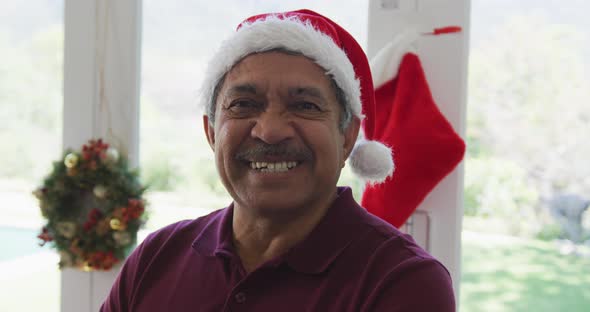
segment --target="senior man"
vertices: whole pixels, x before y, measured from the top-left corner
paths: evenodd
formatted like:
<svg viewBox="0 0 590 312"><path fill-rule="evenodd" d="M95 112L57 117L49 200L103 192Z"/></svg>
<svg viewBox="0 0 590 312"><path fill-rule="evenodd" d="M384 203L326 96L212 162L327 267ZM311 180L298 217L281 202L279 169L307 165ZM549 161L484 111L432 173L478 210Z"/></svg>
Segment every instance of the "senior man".
<svg viewBox="0 0 590 312"><path fill-rule="evenodd" d="M125 263L101 311L455 311L454 298L450 276L442 265L394 227L370 214L356 203L349 188L336 186L341 171L350 155L352 170L366 180L376 183L388 177L393 171L390 149L377 142L357 141L364 108L375 105L368 61L358 43L342 27L309 9L285 13L257 15L244 21L233 36L226 40L210 64L203 90L206 112L203 123L207 138L214 153L218 172L233 201L228 207L197 219L178 222L149 235Z"/></svg>

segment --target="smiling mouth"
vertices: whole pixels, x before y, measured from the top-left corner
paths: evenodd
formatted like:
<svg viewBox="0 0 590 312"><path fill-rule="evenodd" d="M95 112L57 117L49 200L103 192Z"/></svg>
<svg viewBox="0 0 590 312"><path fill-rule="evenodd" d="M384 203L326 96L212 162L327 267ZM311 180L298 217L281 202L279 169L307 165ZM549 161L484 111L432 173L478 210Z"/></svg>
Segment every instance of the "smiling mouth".
<svg viewBox="0 0 590 312"><path fill-rule="evenodd" d="M296 167L301 162L293 161L271 162L262 162L254 161L250 163L250 167L255 170L262 172L286 172Z"/></svg>

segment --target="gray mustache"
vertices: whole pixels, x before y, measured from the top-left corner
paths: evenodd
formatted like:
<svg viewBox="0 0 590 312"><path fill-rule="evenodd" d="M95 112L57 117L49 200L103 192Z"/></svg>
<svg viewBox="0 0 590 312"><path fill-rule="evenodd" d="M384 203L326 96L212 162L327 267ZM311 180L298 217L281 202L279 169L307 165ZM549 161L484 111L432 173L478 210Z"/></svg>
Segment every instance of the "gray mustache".
<svg viewBox="0 0 590 312"><path fill-rule="evenodd" d="M236 153L236 159L243 161L250 161L266 157L264 156L282 157L297 160L308 160L312 158L312 152L305 148L297 148L292 146L288 143L284 142L277 144L269 144L262 142L256 142L253 146L249 146L241 149Z"/></svg>

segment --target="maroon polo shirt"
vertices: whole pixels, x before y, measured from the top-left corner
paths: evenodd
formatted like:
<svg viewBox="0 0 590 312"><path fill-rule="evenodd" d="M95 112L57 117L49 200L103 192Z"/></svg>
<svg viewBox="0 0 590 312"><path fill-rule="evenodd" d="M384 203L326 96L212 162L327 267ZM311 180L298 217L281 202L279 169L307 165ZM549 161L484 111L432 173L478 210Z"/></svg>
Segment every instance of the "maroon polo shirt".
<svg viewBox="0 0 590 312"><path fill-rule="evenodd" d="M451 279L444 266L414 243L411 237L402 233L387 223L369 213L355 202L350 188L338 188L338 196L321 221L303 241L284 254L265 263L250 273L246 273L232 244L232 206L197 219L178 222L151 234L133 252L124 265L100 311L354 311L456 311Z"/></svg>

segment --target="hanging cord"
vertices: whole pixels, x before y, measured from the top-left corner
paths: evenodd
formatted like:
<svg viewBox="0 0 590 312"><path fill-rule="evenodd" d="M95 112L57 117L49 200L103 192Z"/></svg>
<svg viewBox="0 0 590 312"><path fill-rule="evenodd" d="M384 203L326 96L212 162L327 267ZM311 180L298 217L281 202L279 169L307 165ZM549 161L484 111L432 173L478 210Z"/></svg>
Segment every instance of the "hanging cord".
<svg viewBox="0 0 590 312"><path fill-rule="evenodd" d="M444 27L436 28L431 32L422 33L422 35L441 35L446 34L457 33L462 32L462 27L458 26L446 26Z"/></svg>

